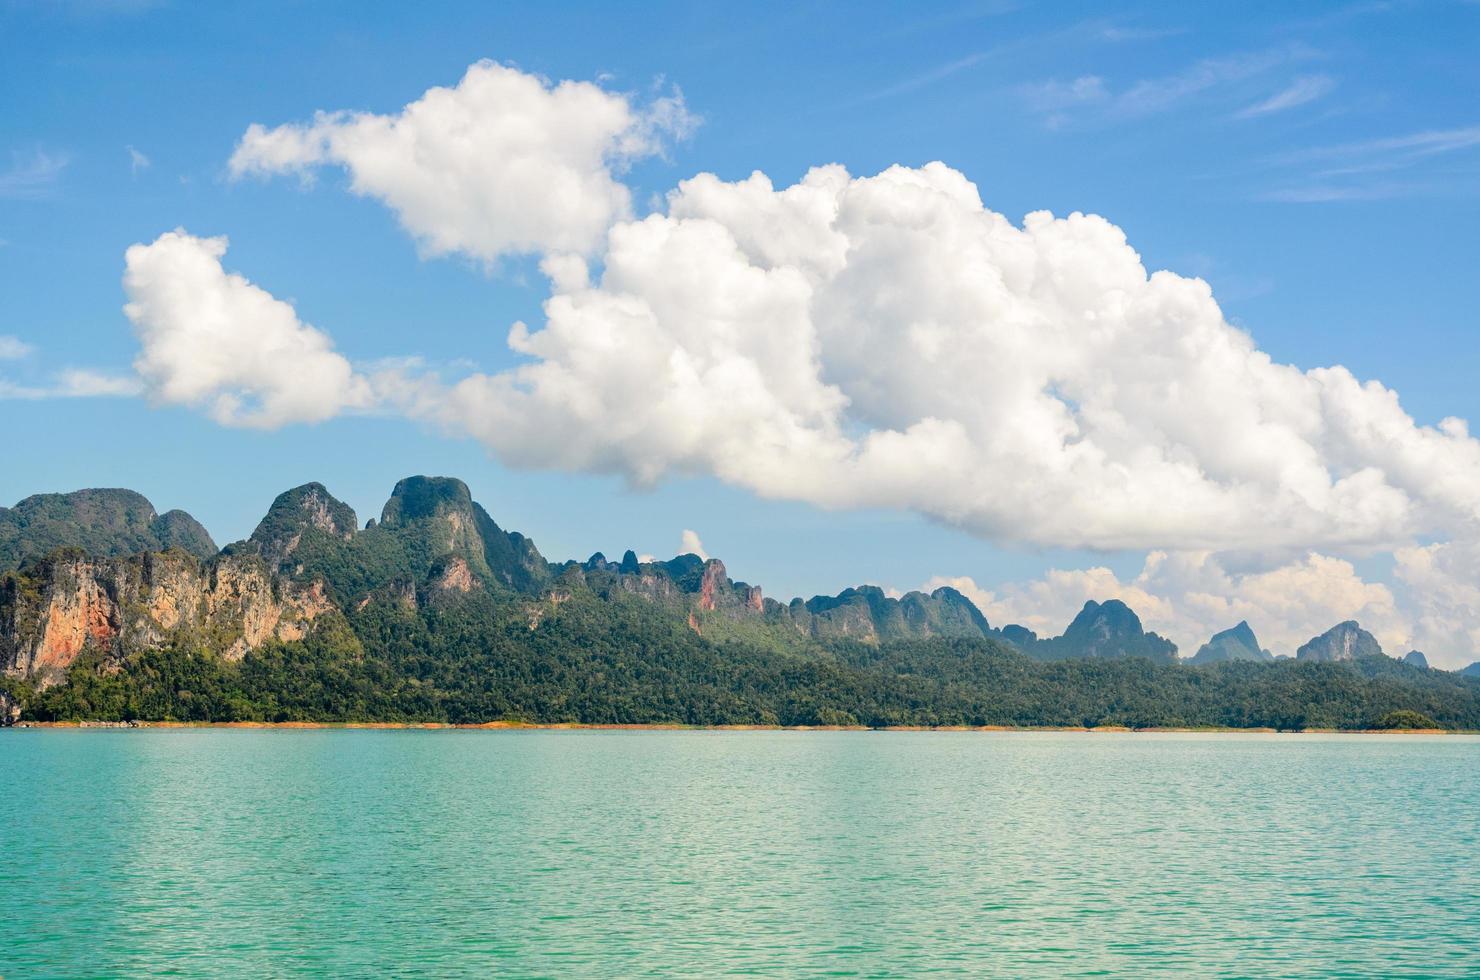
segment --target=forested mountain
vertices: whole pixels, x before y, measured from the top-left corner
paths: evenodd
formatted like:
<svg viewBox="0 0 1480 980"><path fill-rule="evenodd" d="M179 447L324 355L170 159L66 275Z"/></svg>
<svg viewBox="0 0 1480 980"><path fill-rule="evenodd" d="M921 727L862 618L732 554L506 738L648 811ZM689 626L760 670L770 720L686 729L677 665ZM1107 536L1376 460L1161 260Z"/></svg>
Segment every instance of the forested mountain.
<svg viewBox="0 0 1480 980"><path fill-rule="evenodd" d="M1345 621L1305 643L1296 652L1297 659L1323 661L1340 661L1382 656L1383 652L1378 641L1355 621Z"/></svg>
<svg viewBox="0 0 1480 980"><path fill-rule="evenodd" d="M361 529L354 511L316 482L280 494L250 537L217 552L189 516L157 518L147 500L123 490L29 498L0 516L13 533L13 565L0 579L0 716L101 719L538 721L787 724L1372 726L1397 711L1416 712L1449 727L1480 728L1480 682L1387 659L1355 624L1342 624L1303 649L1302 662L1248 663L1260 651L1246 623L1213 638L1198 655L1199 668L1178 663L1174 644L1144 629L1137 615L1118 599L1087 603L1061 636L1043 639L1018 626L993 627L967 597L950 588L891 597L872 585L788 603L765 597L758 586L731 580L722 562L690 555L644 563L630 550L620 560L548 561L525 535L502 529L457 479L412 477L398 483L378 518Z"/></svg>
<svg viewBox="0 0 1480 980"><path fill-rule="evenodd" d="M13 570L26 560L43 557L61 548L73 547L95 556L116 556L178 548L203 559L216 553L217 548L207 531L187 513L176 509L159 516L148 499L133 491L121 489L88 489L65 494L45 494L28 497L11 508L0 508L0 572Z"/></svg>
<svg viewBox="0 0 1480 980"><path fill-rule="evenodd" d="M1190 661L1193 665L1234 660L1266 661L1274 659L1270 652L1261 648L1252 629L1246 621L1241 621L1236 626L1213 635L1196 653Z"/></svg>

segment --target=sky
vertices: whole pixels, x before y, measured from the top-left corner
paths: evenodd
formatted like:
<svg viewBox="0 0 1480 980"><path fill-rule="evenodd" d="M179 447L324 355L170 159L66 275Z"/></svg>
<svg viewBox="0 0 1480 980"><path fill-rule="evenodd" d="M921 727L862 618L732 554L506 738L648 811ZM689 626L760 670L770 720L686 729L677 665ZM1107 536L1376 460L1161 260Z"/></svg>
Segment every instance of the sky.
<svg viewBox="0 0 1480 980"><path fill-rule="evenodd" d="M701 550L781 599L874 582L894 591L951 584L976 600L990 620L1057 634L1087 599L1122 598L1189 655L1212 632L1245 619L1277 654L1344 619L1359 619L1393 654L1417 646L1443 667L1475 660L1480 639L1480 447L1465 422L1480 415L1480 278L1474 274L1480 201L1480 5L1472 3L1140 4L427 5L0 1L0 502L91 486L126 486L197 516L221 544L247 535L279 491L315 479L370 518L405 474L458 475L502 525L531 535L547 558Z"/></svg>

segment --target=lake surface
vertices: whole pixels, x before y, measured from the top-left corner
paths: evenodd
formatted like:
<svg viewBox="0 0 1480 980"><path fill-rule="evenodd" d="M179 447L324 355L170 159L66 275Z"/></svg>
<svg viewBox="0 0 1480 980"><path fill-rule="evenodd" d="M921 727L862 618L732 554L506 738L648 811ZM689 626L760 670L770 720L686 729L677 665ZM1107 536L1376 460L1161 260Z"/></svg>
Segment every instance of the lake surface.
<svg viewBox="0 0 1480 980"><path fill-rule="evenodd" d="M1209 976L1480 976L1480 739L1468 737L1009 733L438 731L17 730L0 733L0 977L50 976L555 976L712 975Z"/></svg>

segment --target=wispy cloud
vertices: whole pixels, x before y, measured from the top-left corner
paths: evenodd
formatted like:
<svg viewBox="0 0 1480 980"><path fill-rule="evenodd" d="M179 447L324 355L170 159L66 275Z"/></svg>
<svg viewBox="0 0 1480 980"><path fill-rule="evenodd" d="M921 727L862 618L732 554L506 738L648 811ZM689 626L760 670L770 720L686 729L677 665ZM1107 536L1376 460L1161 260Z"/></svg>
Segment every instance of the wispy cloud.
<svg viewBox="0 0 1480 980"><path fill-rule="evenodd" d="M142 170L147 169L153 164L149 157L131 145L125 147L129 158L131 174L136 175Z"/></svg>
<svg viewBox="0 0 1480 980"><path fill-rule="evenodd" d="M1449 153L1480 146L1480 125L1438 130L1427 130L1403 135L1310 148L1287 155L1285 159L1293 161L1338 158L1377 157L1381 156L1405 158L1414 161L1430 156Z"/></svg>
<svg viewBox="0 0 1480 980"><path fill-rule="evenodd" d="M39 149L28 155L13 152L11 168L0 173L0 199L36 199L48 196L53 190L69 161L65 155L49 154Z"/></svg>
<svg viewBox="0 0 1480 980"><path fill-rule="evenodd" d="M1318 74L1299 77L1285 88L1266 99L1248 107L1237 114L1238 118L1252 118L1281 112L1307 104L1322 98L1335 88L1335 80L1328 76Z"/></svg>
<svg viewBox="0 0 1480 980"><path fill-rule="evenodd" d="M31 353L34 348L12 335L0 335L0 360L15 360L25 357Z"/></svg>
<svg viewBox="0 0 1480 980"><path fill-rule="evenodd" d="M1117 98L1117 108L1125 115L1145 115L1170 109L1197 95L1218 87L1247 80L1281 66L1311 56L1307 49L1296 47L1199 60L1183 71L1162 77L1138 81Z"/></svg>
<svg viewBox="0 0 1480 980"><path fill-rule="evenodd" d="M993 55L993 51L979 51L940 65L934 68L884 88L868 94L857 101L864 102L887 98L909 92L937 82L982 63Z"/></svg>
<svg viewBox="0 0 1480 980"><path fill-rule="evenodd" d="M1315 203L1378 199L1408 196L1454 185L1454 175L1441 173L1431 165L1442 158L1448 160L1458 154L1480 150L1480 124L1446 129L1431 129L1408 134L1306 148L1271 159L1271 165L1302 171L1289 184L1258 195L1258 199L1299 203ZM1401 172L1411 172L1411 179L1401 180L1386 176ZM1473 184L1473 173L1466 178Z"/></svg>
<svg viewBox="0 0 1480 980"><path fill-rule="evenodd" d="M1157 40L1186 33L1186 28L1168 28L1132 27L1117 25L1105 25L1099 28L1099 38L1112 43L1122 43Z"/></svg>
<svg viewBox="0 0 1480 980"><path fill-rule="evenodd" d="M1047 112L1058 112L1067 109L1092 104L1102 103L1111 98L1104 80L1101 76L1088 75L1069 80L1054 80L1022 86L1019 91L1024 100L1035 110Z"/></svg>
<svg viewBox="0 0 1480 980"><path fill-rule="evenodd" d="M1097 118L1141 118L1180 108L1200 97L1207 96L1224 89L1243 90L1248 82L1279 68L1317 56L1315 51L1300 45L1290 45L1273 49L1200 59L1178 72L1134 81L1117 91L1099 75L1086 75L1070 80L1056 79L1020 87L1018 91L1031 110L1048 113L1047 124L1056 125L1066 122L1073 109L1093 110ZM1302 93L1296 92L1286 96L1294 100ZM1307 101L1322 93L1306 96Z"/></svg>
<svg viewBox="0 0 1480 980"><path fill-rule="evenodd" d="M142 394L142 385L136 377L128 375L117 375L83 369L70 369L60 373L49 383L37 385L22 385L0 378L0 400L40 400L60 398L122 397L134 397Z"/></svg>
<svg viewBox="0 0 1480 980"><path fill-rule="evenodd" d="M1277 189L1256 195L1256 200L1287 203L1325 203L1349 201L1366 201L1388 199L1410 195L1422 189L1421 185L1387 182L1358 185L1315 184Z"/></svg>

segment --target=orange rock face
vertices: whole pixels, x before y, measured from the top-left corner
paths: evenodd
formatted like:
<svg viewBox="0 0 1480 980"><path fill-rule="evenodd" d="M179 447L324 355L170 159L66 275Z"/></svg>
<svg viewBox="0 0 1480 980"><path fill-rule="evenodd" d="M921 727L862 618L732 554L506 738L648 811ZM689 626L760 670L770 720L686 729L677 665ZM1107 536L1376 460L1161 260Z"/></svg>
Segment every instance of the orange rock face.
<svg viewBox="0 0 1480 980"><path fill-rule="evenodd" d="M120 628L117 605L102 584L84 569L86 562L75 562L64 568L67 575L76 583L74 588L53 591L47 598L40 635L30 659L30 672L49 672L65 670L89 644L100 649L109 649Z"/></svg>
<svg viewBox="0 0 1480 980"><path fill-rule="evenodd" d="M757 586L751 586L746 591L746 606L753 611L758 612L763 611L763 595L761 587Z"/></svg>
<svg viewBox="0 0 1480 980"><path fill-rule="evenodd" d="M476 585L476 581L466 560L460 557L455 557L449 562L437 582L437 587L444 591L455 591L463 593L471 592Z"/></svg>
<svg viewBox="0 0 1480 980"><path fill-rule="evenodd" d="M308 586L275 579L257 558L226 557L205 565L191 556L171 552L124 558L60 558L39 566L28 590L9 589L3 600L11 605L0 613L0 672L33 679L43 687L56 682L87 648L113 655L180 642L236 660L270 640L290 641L305 638L316 619L336 609L320 582Z"/></svg>
<svg viewBox="0 0 1480 980"><path fill-rule="evenodd" d="M722 585L728 582L725 568L722 562L716 559L710 559L705 564L702 578L698 605L701 610L710 611L716 609L716 597Z"/></svg>

